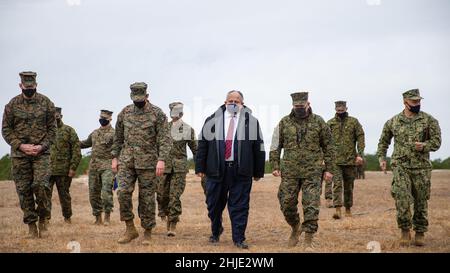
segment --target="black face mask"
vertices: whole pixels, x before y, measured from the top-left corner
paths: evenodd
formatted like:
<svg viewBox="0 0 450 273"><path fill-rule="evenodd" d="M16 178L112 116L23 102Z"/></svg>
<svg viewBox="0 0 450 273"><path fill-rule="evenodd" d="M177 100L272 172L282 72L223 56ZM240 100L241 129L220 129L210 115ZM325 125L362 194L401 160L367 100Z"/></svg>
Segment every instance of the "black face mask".
<svg viewBox="0 0 450 273"><path fill-rule="evenodd" d="M421 108L421 105L420 104L416 106L412 106L408 104L407 104L409 108L409 109L411 112L416 114L420 112Z"/></svg>
<svg viewBox="0 0 450 273"><path fill-rule="evenodd" d="M300 108L294 108L294 112L296 117L299 118L305 118L307 116L307 112L306 108L302 107Z"/></svg>
<svg viewBox="0 0 450 273"><path fill-rule="evenodd" d="M346 118L348 115L348 113L346 112L342 113L337 113L337 116L342 119Z"/></svg>
<svg viewBox="0 0 450 273"><path fill-rule="evenodd" d="M133 102L135 106L139 108L143 108L145 105L146 101L145 100L143 101L139 101L141 102L135 101Z"/></svg>
<svg viewBox="0 0 450 273"><path fill-rule="evenodd" d="M108 125L110 121L107 119L102 119L104 118L100 119L99 120L99 121L102 127L103 126L107 126Z"/></svg>
<svg viewBox="0 0 450 273"><path fill-rule="evenodd" d="M32 96L36 93L36 89L35 88L33 89L22 89L23 94L28 98L34 97Z"/></svg>

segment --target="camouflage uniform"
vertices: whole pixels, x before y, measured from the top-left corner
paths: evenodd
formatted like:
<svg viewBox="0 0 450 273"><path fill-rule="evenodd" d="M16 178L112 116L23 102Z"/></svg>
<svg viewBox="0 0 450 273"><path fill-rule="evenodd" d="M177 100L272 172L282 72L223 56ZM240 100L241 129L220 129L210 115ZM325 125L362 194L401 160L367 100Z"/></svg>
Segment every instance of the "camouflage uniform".
<svg viewBox="0 0 450 273"><path fill-rule="evenodd" d="M186 181L186 175L188 171L186 145L188 145L195 157L197 150L197 142L194 130L186 123L180 119L174 123L173 121L169 122L168 127L172 140L172 146L168 157L165 161L165 170L158 192L157 198L159 206L159 216L163 217L168 216L168 222L177 223L182 212L182 206L180 198L185 189ZM169 105L171 112L174 111L174 108L180 108L181 103L172 103Z"/></svg>
<svg viewBox="0 0 450 273"><path fill-rule="evenodd" d="M415 231L422 233L427 232L428 228L428 201L430 197L431 177L432 165L430 161L430 153L439 150L441 143L441 131L438 121L430 115L424 112L420 112L412 118L408 118L403 112L388 120L385 124L379 142L377 154L381 163L386 160L386 153L393 137L394 139L394 151L392 156L391 165L393 172L393 177L391 192L396 204L398 227L403 230L409 230L413 226ZM403 96L406 99L421 99L419 90L415 89L404 93ZM425 142L424 151L417 151L415 148L415 142ZM414 207L414 216L411 215L410 206L412 203Z"/></svg>
<svg viewBox="0 0 450 273"><path fill-rule="evenodd" d="M11 147L12 173L19 199L21 208L24 214L23 220L25 224L32 224L38 221L45 221L48 203L47 196L49 186L50 170L50 147L54 140L56 132L55 111L55 106L47 97L39 93L35 93L34 97L30 99L25 99L22 94L15 97L5 106L2 125L2 134L5 140ZM19 148L21 144L29 144L42 145L43 149L41 153L37 156L30 156L23 153ZM23 72L20 74L23 86L26 88L35 84L36 80L36 73L32 72Z"/></svg>
<svg viewBox="0 0 450 273"><path fill-rule="evenodd" d="M287 223L293 227L300 223L300 217L298 211L298 194L302 189L302 200L304 219L302 226L302 230L308 233L316 233L318 229L318 221L320 205L320 194L321 180L323 169L322 162L325 161L325 171L332 172L335 156L330 129L321 117L310 112L306 118L301 119L296 117L293 110L290 115L284 117L275 129L270 152L270 162L275 170L281 170L282 180L279 189L278 196L281 208ZM298 101L307 101L308 93L295 93L291 95L295 103ZM284 154L280 165L280 155L283 148Z"/></svg>
<svg viewBox="0 0 450 273"><path fill-rule="evenodd" d="M82 149L88 148L92 147L91 157L89 169L89 198L92 210L92 214L95 216L100 216L102 212L109 213L113 211L114 204L113 199L113 187L114 175L111 166L111 162L113 157L111 154L115 132L114 128L110 124L106 126L102 126L91 133L86 140L81 141L80 145ZM110 119L113 113L113 112L106 110L101 110L100 118Z"/></svg>
<svg viewBox="0 0 450 273"><path fill-rule="evenodd" d="M139 108L133 104L126 107L122 110L118 116L116 127L112 156L119 159L119 184L118 195L120 207L120 215L121 221L128 221L134 219L132 200L132 196L135 186L136 179L139 179L139 202L138 211L141 222L141 226L145 229L151 229L156 226L155 219L155 195L157 186L156 173L155 173L157 161L165 161L170 151L171 145L171 139L168 131L167 122L167 117L161 109L147 101L143 108ZM130 86L132 91L131 96L133 101L145 100L147 84L143 83L135 83Z"/></svg>
<svg viewBox="0 0 450 273"><path fill-rule="evenodd" d="M78 136L73 128L64 124L61 120L57 118L57 129L55 141L51 147L50 157L51 165L51 174L48 194L47 192L49 202L48 207L48 219L51 219L52 202L51 202L54 183L56 184L62 211L64 218L69 219L72 215L70 188L72 178L68 176L70 170L76 171L81 159L81 153ZM61 115L61 108L56 108L57 116Z"/></svg>
<svg viewBox="0 0 450 273"><path fill-rule="evenodd" d="M364 181L365 177L365 171L367 164L366 160L364 160L362 165L358 165L357 168L356 173L357 171L357 175L356 179L363 179Z"/></svg>
<svg viewBox="0 0 450 273"><path fill-rule="evenodd" d="M334 118L328 121L328 124L331 130L335 145L337 170L333 178L333 182L327 182L326 186L328 194L331 190L331 184L333 184L333 205L338 208L342 206L342 196L344 191L344 207L350 209L353 205L353 191L356 172L356 156L364 157L365 141L365 134L361 125L357 119L346 114L344 118L340 118L337 114ZM336 103L336 107L346 107L346 102L338 101Z"/></svg>

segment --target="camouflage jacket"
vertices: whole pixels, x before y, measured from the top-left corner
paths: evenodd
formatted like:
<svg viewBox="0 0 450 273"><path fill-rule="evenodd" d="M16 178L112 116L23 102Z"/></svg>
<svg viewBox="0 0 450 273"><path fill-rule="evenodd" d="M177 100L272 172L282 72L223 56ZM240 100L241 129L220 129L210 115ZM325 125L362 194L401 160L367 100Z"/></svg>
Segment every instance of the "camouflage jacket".
<svg viewBox="0 0 450 273"><path fill-rule="evenodd" d="M382 134L379 141L377 154L380 161L386 160L386 156L388 148L391 143L392 138L394 138L394 150L391 163L392 166L401 166L414 169L428 168L432 168L430 157L430 153L438 150L441 145L441 130L438 121L430 115L424 112L421 112L412 118L406 117L402 112L386 122L384 126ZM415 148L415 142L424 142L425 146L423 151L417 151Z"/></svg>
<svg viewBox="0 0 450 273"><path fill-rule="evenodd" d="M335 146L336 156L336 165L356 165L356 157L359 156L364 157L365 141L365 136L364 131L361 125L357 119L353 117L349 116L345 117L343 120L337 116L327 122L331 130Z"/></svg>
<svg viewBox="0 0 450 273"><path fill-rule="evenodd" d="M55 107L53 103L45 96L37 92L32 99L24 99L21 94L13 98L5 107L2 126L2 134L5 140L11 147L11 157L27 157L19 148L21 144L28 144L43 145L43 154L50 154L49 149L53 142L56 134Z"/></svg>
<svg viewBox="0 0 450 273"><path fill-rule="evenodd" d="M309 117L303 120L299 120L295 118L292 111L291 114L283 118L275 129L272 141L270 155L270 162L274 169L280 169L283 177L298 178L306 178L317 175L320 176L324 170L332 173L335 168L335 152L332 138L330 130L328 126L320 116L311 113ZM283 158L280 165L280 157L282 148L284 151ZM321 164L325 162L325 167Z"/></svg>
<svg viewBox="0 0 450 273"><path fill-rule="evenodd" d="M50 152L51 165L52 175L67 176L70 170L76 171L81 159L81 153L78 136L73 128L61 122L62 123L58 125L56 135L55 142L52 144Z"/></svg>
<svg viewBox="0 0 450 273"><path fill-rule="evenodd" d="M169 122L168 127L172 141L172 146L169 154L165 161L165 173L171 173L172 171L177 173L179 172L184 173L188 172L187 157L186 145L188 145L195 159L197 148L197 142L195 134L194 129L182 120L177 121L179 122Z"/></svg>
<svg viewBox="0 0 450 273"><path fill-rule="evenodd" d="M114 128L110 125L99 128L95 130L89 135L87 139L80 142L81 148L83 149L92 147L91 157L90 164L90 170L94 170L99 171L111 169L112 157L111 153L114 139L115 132Z"/></svg>
<svg viewBox="0 0 450 273"><path fill-rule="evenodd" d="M111 153L114 158L119 158L119 165L139 169L156 169L157 161L165 161L170 152L172 141L168 131L168 125L167 118L163 111L158 107L148 102L141 110L133 104L127 106L119 113L116 126L113 148Z"/></svg>

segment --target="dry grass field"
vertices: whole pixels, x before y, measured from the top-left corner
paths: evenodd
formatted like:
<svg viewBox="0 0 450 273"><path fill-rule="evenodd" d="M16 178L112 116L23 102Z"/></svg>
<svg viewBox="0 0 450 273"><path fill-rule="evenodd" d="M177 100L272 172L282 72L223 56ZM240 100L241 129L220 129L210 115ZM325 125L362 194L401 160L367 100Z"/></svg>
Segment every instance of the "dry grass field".
<svg viewBox="0 0 450 273"><path fill-rule="evenodd" d="M176 238L167 237L164 223L158 218L152 245L145 247L141 245L143 229L139 229L141 237L127 245L118 245L116 241L125 228L119 220L118 203L115 195L115 209L112 219L112 225L107 227L92 225L93 219L88 199L87 177L82 177L74 180L71 187L74 214L71 225L65 224L61 215L57 192L53 198L53 217L50 228L51 234L48 239L25 239L28 227L22 223L22 215L13 181L0 181L0 252L71 252L67 245L71 241L80 242L80 252L224 252L228 253L241 252L232 245L230 225L226 209L224 215L224 223L225 231L218 246L211 245L207 242L210 232L204 197L198 178L190 174L183 198L183 213ZM332 219L333 209L324 208L324 201L320 212L319 231L316 237L316 246L313 252L326 253L369 252L368 243L373 241L380 242L381 252L450 252L450 171L434 171L432 182L432 196L429 205L429 213L430 229L426 237L427 246L421 247L400 248L397 241L399 234L395 219L394 202L390 195L391 174L386 175L368 171L366 180L356 180L355 185L355 199L354 216L337 221ZM259 182L255 182L252 191L249 224L247 230L247 240L250 246L248 252L263 253L293 252L300 253L306 251L300 243L298 247L291 249L285 248L290 231L281 214L277 198L279 180L269 175ZM135 224L140 225L137 218Z"/></svg>

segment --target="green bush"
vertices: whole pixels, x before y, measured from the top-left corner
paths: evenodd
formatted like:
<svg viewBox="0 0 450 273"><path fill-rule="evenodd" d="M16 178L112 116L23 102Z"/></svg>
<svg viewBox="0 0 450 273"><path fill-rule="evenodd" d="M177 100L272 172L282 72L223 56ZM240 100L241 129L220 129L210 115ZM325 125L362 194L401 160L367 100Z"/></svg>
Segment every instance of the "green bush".
<svg viewBox="0 0 450 273"><path fill-rule="evenodd" d="M89 168L89 164L91 157L90 155L86 155L88 156L83 156L78 167L76 172L76 176L78 176L82 175L87 174Z"/></svg>
<svg viewBox="0 0 450 273"><path fill-rule="evenodd" d="M0 159L0 180L12 180L11 167L11 161L9 155L9 154L5 155Z"/></svg>
<svg viewBox="0 0 450 273"><path fill-rule="evenodd" d="M0 160L0 180L12 180L11 167L11 160L8 154L3 156ZM381 171L379 166L378 159L376 155L367 154L365 158L366 160L366 171ZM76 176L84 175L87 174L89 168L89 164L91 157L90 155L83 156L76 172ZM444 160L438 159L432 161L433 169L450 169L450 157ZM268 174L272 173L272 167L270 162L266 161L265 168L265 173ZM188 165L189 169L195 169L195 162L191 157L188 161ZM388 163L390 163L390 158L388 158Z"/></svg>

